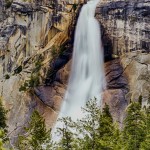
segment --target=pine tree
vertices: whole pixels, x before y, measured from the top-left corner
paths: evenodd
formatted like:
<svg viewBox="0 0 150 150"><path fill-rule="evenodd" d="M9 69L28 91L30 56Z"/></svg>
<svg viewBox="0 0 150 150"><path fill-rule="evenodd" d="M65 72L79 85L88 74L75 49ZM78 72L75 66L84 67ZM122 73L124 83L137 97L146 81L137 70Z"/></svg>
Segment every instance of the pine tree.
<svg viewBox="0 0 150 150"><path fill-rule="evenodd" d="M125 120L124 121L123 139L124 141L124 149L129 150L138 150L140 147L140 145L144 140L146 134L145 131L145 117L143 111L141 109L141 104L138 102L130 102L132 103L128 106L127 111L127 115Z"/></svg>
<svg viewBox="0 0 150 150"><path fill-rule="evenodd" d="M79 149L83 149L87 150L91 149L94 150L98 150L100 146L99 142L98 141L99 138L98 135L99 122L101 113L99 106L97 104L97 100L96 99L88 101L85 108L83 108L83 112L85 113L85 117L78 121L77 124L76 129L79 133L80 136L81 134L81 139L79 136L79 144L77 145L80 145Z"/></svg>
<svg viewBox="0 0 150 150"><path fill-rule="evenodd" d="M112 130L113 136L111 140L112 140L112 144L111 142L112 146L112 149L115 150L122 150L123 146L124 148L122 137L122 132L119 128L118 123L115 123L114 125L114 129Z"/></svg>
<svg viewBox="0 0 150 150"><path fill-rule="evenodd" d="M59 148L58 150L68 150L72 149L77 150L88 150L92 149L94 150L98 150L99 146L99 144L97 141L97 136L98 122L100 115L100 108L97 106L96 99L93 101L88 101L85 108L82 108L83 112L85 113L85 117L80 120L76 121L78 122L74 122L70 119L72 118L62 118L61 122L62 121L64 125L63 128L59 128L59 132L62 136L62 137L59 143L58 142Z"/></svg>
<svg viewBox="0 0 150 150"><path fill-rule="evenodd" d="M59 120L63 126L63 128L59 128L57 129L59 134L61 137L61 139L58 144L57 149L60 150L72 150L74 146L74 142L73 144L74 140L73 133L71 130L72 130L71 127L70 127L73 122L70 117L65 117L67 118L63 118L59 119Z"/></svg>
<svg viewBox="0 0 150 150"><path fill-rule="evenodd" d="M122 141L120 139L120 132L117 125L113 123L113 120L109 110L108 104L107 106L106 104L101 113L100 107L97 104L97 100L95 99L96 100L91 100L87 102L86 107L81 109L84 111L85 116L76 122L72 122L71 118L64 118L61 120L64 124L63 128L59 128L59 133L63 136L58 144L59 146L58 150L71 150L69 149L82 150L120 150L120 149L122 145L118 142Z"/></svg>
<svg viewBox="0 0 150 150"><path fill-rule="evenodd" d="M149 96L148 102L148 106L145 110L146 120L145 118L146 129L145 127L146 133L146 135L144 140L141 144L140 150L149 150L150 148L150 105L149 107L150 103L150 98Z"/></svg>
<svg viewBox="0 0 150 150"><path fill-rule="evenodd" d="M101 149L108 150L114 149L113 148L113 137L115 129L113 124L113 120L109 110L109 107L106 103L105 105L102 112L100 119L98 132L99 136L99 142L101 146Z"/></svg>
<svg viewBox="0 0 150 150"><path fill-rule="evenodd" d="M42 150L47 148L48 146L49 148L49 150L51 149L52 144L51 142L50 131L48 131L46 130L45 121L42 117L38 112L39 111L34 111L31 117L31 120L29 124L29 127L25 128L26 132L24 135L19 136L18 147L21 150Z"/></svg>

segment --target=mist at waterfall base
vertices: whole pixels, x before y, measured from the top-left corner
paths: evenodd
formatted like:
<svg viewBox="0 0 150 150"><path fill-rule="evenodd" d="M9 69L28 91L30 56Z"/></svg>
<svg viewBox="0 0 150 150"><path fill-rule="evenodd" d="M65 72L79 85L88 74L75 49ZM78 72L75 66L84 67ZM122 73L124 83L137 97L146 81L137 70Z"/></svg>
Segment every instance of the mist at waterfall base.
<svg viewBox="0 0 150 150"><path fill-rule="evenodd" d="M58 116L58 118L67 117L71 117L72 120L75 121L82 118L84 114L82 113L81 108L81 107L85 107L86 102L91 99L96 98L97 98L98 102L99 103L100 103L101 95L100 93L105 89L105 80L104 69L103 50L101 40L100 26L98 22L95 18L95 12L96 6L99 1L100 0L93 0L88 2L82 7L78 20L75 35L74 47L73 54L71 72L66 93L63 100L60 112ZM61 122L57 121L52 131L52 138L55 142L59 137L55 134L56 128L64 127L63 126Z"/></svg>

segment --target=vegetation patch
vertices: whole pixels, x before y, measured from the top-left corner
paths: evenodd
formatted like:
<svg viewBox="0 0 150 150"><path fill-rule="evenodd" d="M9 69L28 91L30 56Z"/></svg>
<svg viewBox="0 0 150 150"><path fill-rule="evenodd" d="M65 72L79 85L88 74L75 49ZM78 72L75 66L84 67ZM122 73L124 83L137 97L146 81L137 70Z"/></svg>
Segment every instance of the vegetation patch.
<svg viewBox="0 0 150 150"><path fill-rule="evenodd" d="M13 3L13 0L5 0L5 6L6 8L10 8L12 3Z"/></svg>
<svg viewBox="0 0 150 150"><path fill-rule="evenodd" d="M64 55L62 54L64 53L66 49L66 45L64 44L58 47L54 46L52 46L51 51L52 58L55 59L59 57L60 55Z"/></svg>
<svg viewBox="0 0 150 150"><path fill-rule="evenodd" d="M5 77L6 80L10 78L10 75L8 74L6 74Z"/></svg>
<svg viewBox="0 0 150 150"><path fill-rule="evenodd" d="M22 150L44 150L45 144L46 146L45 150L50 150L51 146L51 141L50 143L51 138L50 134L50 130L47 131L46 128L45 121L41 115L40 115L38 111L34 111L32 114L31 119L27 128L25 128L25 134L23 135L19 135L17 146L17 149Z"/></svg>
<svg viewBox="0 0 150 150"><path fill-rule="evenodd" d="M36 111L33 112L28 126L24 128L24 133L18 136L18 141L16 145L16 149L21 150L28 150L26 149L33 150L149 150L150 144L150 98L149 98L147 107L142 107L142 97L140 96L138 102L131 101L129 105L126 110L126 117L124 120L124 127L120 130L118 123L114 122L112 118L111 114L109 110L109 107L106 103L102 111L97 104L97 100L96 99L88 101L85 107L86 108L82 108L83 113L85 113L84 117L74 122L70 117L60 118L59 121L61 122L62 126L57 129L56 133L59 137L60 141L54 142L51 137L50 130L46 129L45 121L41 115ZM4 142L1 139L1 135L4 133L0 131L0 147L2 150ZM5 116L5 111L2 111L2 116ZM3 107L0 107L0 111L3 110ZM3 128L6 126L4 122ZM3 121L5 122L5 117L4 117Z"/></svg>
<svg viewBox="0 0 150 150"><path fill-rule="evenodd" d="M36 60L37 60L35 63L35 67L33 69L29 80L27 80L23 83L24 84L20 86L19 91L25 91L29 90L34 87L38 86L40 83L40 72L42 65L42 61L43 63L44 57L42 55L38 55L40 56L37 56Z"/></svg>
<svg viewBox="0 0 150 150"><path fill-rule="evenodd" d="M21 65L14 70L14 74L18 74L22 71L23 67Z"/></svg>

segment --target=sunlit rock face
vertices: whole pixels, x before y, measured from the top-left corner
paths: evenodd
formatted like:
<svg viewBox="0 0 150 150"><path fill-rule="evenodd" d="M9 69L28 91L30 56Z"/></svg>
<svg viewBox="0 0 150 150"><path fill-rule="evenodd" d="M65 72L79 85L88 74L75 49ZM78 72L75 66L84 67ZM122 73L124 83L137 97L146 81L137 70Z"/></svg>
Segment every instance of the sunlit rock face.
<svg viewBox="0 0 150 150"><path fill-rule="evenodd" d="M97 8L96 15L98 19L104 27L106 31L106 34L111 38L113 47L113 51L114 55L120 55L124 53L134 51L141 50L144 52L149 52L150 50L150 44L149 40L150 30L149 32L150 25L149 14L150 8L149 1L147 0L135 1L137 0L130 0L124 1L118 0L112 1L108 0L104 0L99 3L99 4Z"/></svg>
<svg viewBox="0 0 150 150"><path fill-rule="evenodd" d="M76 19L76 12L78 12L78 7L76 7L76 10L72 8L73 4L70 5L61 3L59 5L57 1L29 1L17 0L12 3L7 9L0 2L0 7L4 8L3 13L7 14L0 23L0 95L7 110L11 110L8 113L8 132L10 132L10 138L14 141L17 134L21 132L23 127L27 124L34 109L37 109L42 114L46 121L46 124L48 128L51 126L55 119L60 106L61 101L65 91L65 88L62 82L58 78L60 77L55 77L57 71L61 69L69 60L71 56L72 46L72 37L74 30Z"/></svg>
<svg viewBox="0 0 150 150"><path fill-rule="evenodd" d="M150 54L138 52L131 52L126 54L125 54L120 57L120 59L122 66L124 69L124 73L126 76L128 80L129 90L128 94L126 96L127 101L133 100L138 101L139 96L142 95L143 99L143 106L146 105L147 105L148 100L150 96Z"/></svg>
<svg viewBox="0 0 150 150"><path fill-rule="evenodd" d="M118 120L121 124L125 115L124 113L126 107L132 99L133 100L138 101L139 96L142 95L143 97L143 105L146 105L147 103L150 91L150 81L149 83L150 75L149 63L150 57L150 43L149 39L150 31L150 19L149 21L150 2L147 0L143 0L139 1L133 0L129 0L125 1L117 0L112 1L108 0L103 0L98 4L96 12L96 16L102 26L102 30L103 32L102 36L105 53L107 63L105 67L106 69L107 89L104 93L103 102L109 104L111 112L113 115L114 120Z"/></svg>

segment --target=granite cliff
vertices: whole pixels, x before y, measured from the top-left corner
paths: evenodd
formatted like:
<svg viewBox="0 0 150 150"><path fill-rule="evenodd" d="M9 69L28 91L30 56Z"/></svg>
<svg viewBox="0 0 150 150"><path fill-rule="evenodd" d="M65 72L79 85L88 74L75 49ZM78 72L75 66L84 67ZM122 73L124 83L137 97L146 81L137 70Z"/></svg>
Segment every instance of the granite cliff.
<svg viewBox="0 0 150 150"><path fill-rule="evenodd" d="M84 1L49 1L35 0L25 1L21 0L17 1L8 1L1 0L0 3L0 31L0 95L7 110L9 110L8 115L9 137L14 140L17 135L28 122L31 114L34 109L36 109L42 114L46 121L47 127L49 128L55 120L65 91L70 70L71 58L75 25L79 10ZM125 110L131 99L134 100L138 100L139 95L143 95L143 105L145 105L149 96L150 90L150 59L149 48L150 44L149 37L149 20L150 0L144 0L140 1L131 0L122 1L116 0L112 1L108 0L103 0L98 5L96 11L96 17L100 22L102 30L102 38L105 56L105 68L107 83L107 88L103 94L103 103L108 103L114 119L122 124L122 121L125 116Z"/></svg>
<svg viewBox="0 0 150 150"><path fill-rule="evenodd" d="M68 62L70 58L73 44L73 36L76 19L80 6L76 4L78 2L70 1L66 2L54 1L39 1L41 0L33 1L6 1L0 0L1 13L0 16L1 20L0 25L0 95L3 101L4 106L8 111L8 122L7 120L9 135L13 140L16 136L28 122L31 114L34 109L37 109L42 114L46 121L47 127L51 126L57 114L54 112L59 110L60 102L63 96L64 90L65 92L64 85L60 82L55 82L54 79L57 71Z"/></svg>
<svg viewBox="0 0 150 150"><path fill-rule="evenodd" d="M106 63L106 74L108 89L104 93L104 101L110 105L111 111L114 115L114 118L119 120L121 123L126 106L129 104L130 100L137 100L141 94L143 98L143 105L146 105L150 92L150 77L149 79L150 73L150 42L149 37L150 33L150 18L149 20L150 0L140 0L142 1L134 0L125 0L127 1L119 0L110 1L108 0L103 0L98 4L96 12L96 16L102 26L103 33L102 38L105 51L106 59L107 60L113 59Z"/></svg>

